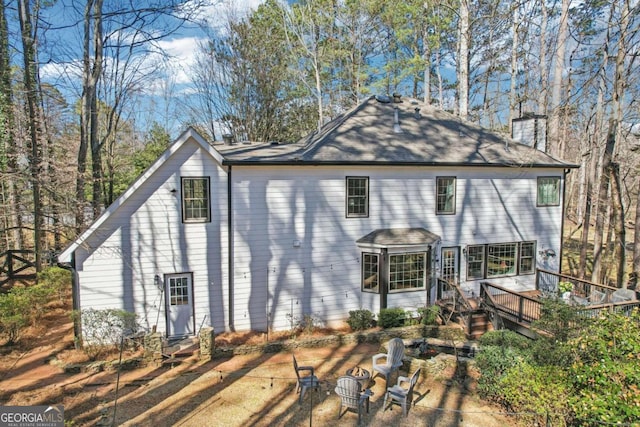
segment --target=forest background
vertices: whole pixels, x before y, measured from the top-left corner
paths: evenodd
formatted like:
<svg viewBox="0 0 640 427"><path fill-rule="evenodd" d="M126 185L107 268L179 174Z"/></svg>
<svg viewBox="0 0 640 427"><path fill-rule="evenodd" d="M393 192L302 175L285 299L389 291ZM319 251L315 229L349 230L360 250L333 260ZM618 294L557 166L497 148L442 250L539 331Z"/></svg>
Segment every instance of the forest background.
<svg viewBox="0 0 640 427"><path fill-rule="evenodd" d="M523 1L477 0L318 0L256 3L207 0L0 0L0 253L10 249L33 249L39 269L48 254L55 254L80 233L160 155L180 131L191 125L212 141L231 135L237 140L293 142L372 95L398 94L413 97L484 127L509 134L512 120L529 113L548 117L547 150L551 155L582 166L566 176L566 213L578 242L576 276L626 287L640 274L640 109L639 105L640 5L637 0L537 0Z"/></svg>

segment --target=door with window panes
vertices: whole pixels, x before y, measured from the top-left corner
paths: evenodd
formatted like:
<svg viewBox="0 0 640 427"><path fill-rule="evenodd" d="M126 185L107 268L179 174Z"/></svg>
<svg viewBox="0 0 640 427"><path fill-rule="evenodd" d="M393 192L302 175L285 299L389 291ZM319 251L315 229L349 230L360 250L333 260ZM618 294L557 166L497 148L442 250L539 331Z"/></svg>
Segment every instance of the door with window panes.
<svg viewBox="0 0 640 427"><path fill-rule="evenodd" d="M191 274L173 274L165 276L165 286L167 325L167 335L175 337L193 335L194 331L194 320L193 299L192 278Z"/></svg>
<svg viewBox="0 0 640 427"><path fill-rule="evenodd" d="M441 278L451 283L458 284L459 282L459 247L443 247L441 250Z"/></svg>

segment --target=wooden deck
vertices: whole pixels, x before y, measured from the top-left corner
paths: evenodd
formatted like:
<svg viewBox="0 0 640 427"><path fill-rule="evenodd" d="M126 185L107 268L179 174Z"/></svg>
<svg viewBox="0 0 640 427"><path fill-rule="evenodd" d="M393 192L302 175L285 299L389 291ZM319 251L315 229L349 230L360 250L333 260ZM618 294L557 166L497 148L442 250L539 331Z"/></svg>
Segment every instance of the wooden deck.
<svg viewBox="0 0 640 427"><path fill-rule="evenodd" d="M496 328L506 327L528 336L536 335L531 331L533 323L540 319L543 301L545 293L539 290L532 290L520 292L513 291L484 281L481 285L480 303L490 313L490 317ZM576 298L570 297L566 303L576 307L580 315L591 318L596 317L603 310L625 313L630 313L632 309L640 307L640 302L637 298L624 301L618 301L608 296L603 300L595 303L590 303L583 293ZM599 285L589 284L594 287Z"/></svg>

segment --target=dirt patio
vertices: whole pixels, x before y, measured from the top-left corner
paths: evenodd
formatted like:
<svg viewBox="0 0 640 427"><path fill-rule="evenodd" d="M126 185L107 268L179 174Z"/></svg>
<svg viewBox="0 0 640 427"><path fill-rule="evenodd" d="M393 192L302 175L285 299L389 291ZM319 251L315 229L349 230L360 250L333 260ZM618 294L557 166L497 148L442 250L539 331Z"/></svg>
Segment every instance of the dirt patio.
<svg viewBox="0 0 640 427"><path fill-rule="evenodd" d="M371 370L371 356L379 351L379 344L358 344L298 349L295 353L300 364L314 366L323 384L318 392L308 392L302 404L298 404L291 353L252 354L201 362L194 356L175 366L147 367L122 372L119 379L117 401L115 391L118 379L115 371L67 373L51 361L72 343L70 324L52 327L44 337L41 346L30 350L5 353L0 364L0 405L64 405L66 421L75 426L244 426L357 426L357 412L348 412L338 419L339 398L334 391L336 379L348 369L357 366ZM424 369L416 387L415 404L405 419L399 406L382 410L385 386L383 377L376 377L370 384L373 394L369 413L365 414L363 425L374 426L404 425L409 426L474 426L483 427L517 425L517 420L502 414L500 409L480 400L474 392L477 375L471 368L461 371L453 356L442 355L433 359L430 365Z"/></svg>

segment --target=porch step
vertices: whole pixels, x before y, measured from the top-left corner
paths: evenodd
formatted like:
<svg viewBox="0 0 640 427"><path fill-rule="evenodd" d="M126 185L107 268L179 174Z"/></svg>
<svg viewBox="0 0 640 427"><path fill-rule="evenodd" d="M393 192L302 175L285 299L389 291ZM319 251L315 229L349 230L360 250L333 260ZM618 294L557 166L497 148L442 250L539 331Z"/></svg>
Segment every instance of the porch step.
<svg viewBox="0 0 640 427"><path fill-rule="evenodd" d="M173 363L179 363L185 359L190 357L200 349L199 339L194 337L183 338L183 339L167 341L163 347L163 354L166 362Z"/></svg>
<svg viewBox="0 0 640 427"><path fill-rule="evenodd" d="M493 326L488 317L485 313L476 313L472 315L470 325L470 330L466 332L470 339L476 340L482 336L486 332L493 330Z"/></svg>

